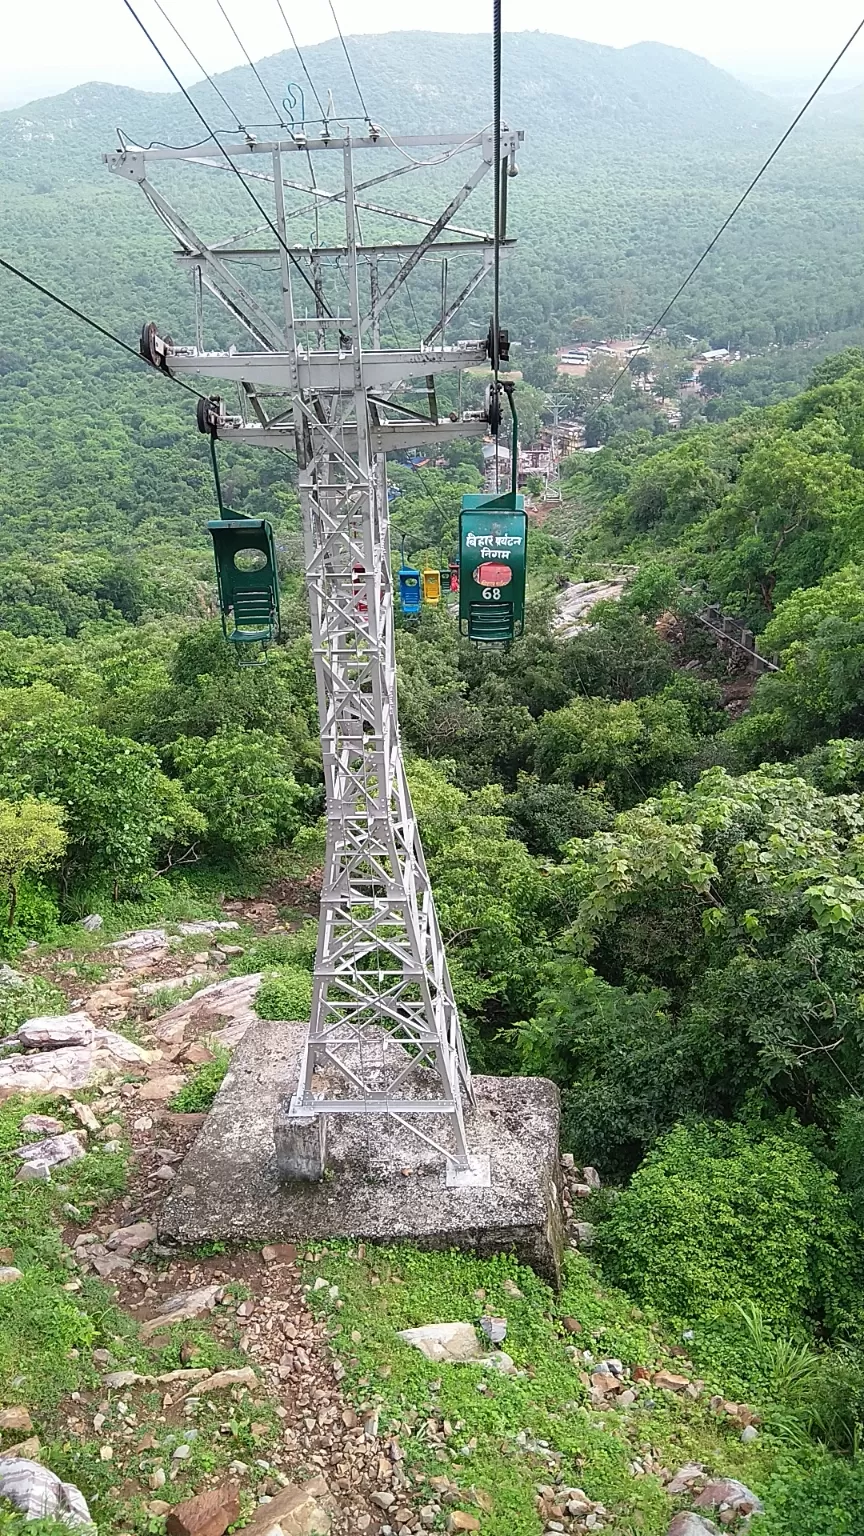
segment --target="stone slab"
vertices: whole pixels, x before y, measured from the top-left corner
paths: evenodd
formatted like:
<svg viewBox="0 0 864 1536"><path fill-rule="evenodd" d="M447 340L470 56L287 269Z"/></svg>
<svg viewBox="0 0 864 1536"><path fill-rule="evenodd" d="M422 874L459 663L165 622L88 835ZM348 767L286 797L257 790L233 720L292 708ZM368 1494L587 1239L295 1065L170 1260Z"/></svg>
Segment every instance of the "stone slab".
<svg viewBox="0 0 864 1536"><path fill-rule="evenodd" d="M559 1094L554 1084L543 1078L474 1077L477 1105L465 1115L470 1152L489 1159L490 1184L447 1187L446 1160L388 1117L327 1117L327 1176L321 1183L279 1182L273 1129L277 1106L295 1090L305 1025L261 1020L252 1025L240 1043L213 1106L178 1174L159 1221L160 1238L187 1244L216 1240L241 1242L348 1237L375 1242L406 1241L428 1249L457 1248L484 1256L510 1251L556 1286L559 1282L564 1230L558 1182ZM444 1135L436 1117L424 1116L420 1127L429 1134Z"/></svg>

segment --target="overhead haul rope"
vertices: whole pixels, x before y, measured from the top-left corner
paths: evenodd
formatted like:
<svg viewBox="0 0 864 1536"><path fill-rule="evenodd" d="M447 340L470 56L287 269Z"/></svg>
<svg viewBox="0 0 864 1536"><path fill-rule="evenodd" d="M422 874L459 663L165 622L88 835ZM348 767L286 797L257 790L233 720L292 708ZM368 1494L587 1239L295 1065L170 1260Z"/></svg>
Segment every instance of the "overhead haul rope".
<svg viewBox="0 0 864 1536"><path fill-rule="evenodd" d="M278 107L268 89L225 8L222 0L215 0L218 8L240 48L250 68L275 115L279 126L284 128L286 125Z"/></svg>
<svg viewBox="0 0 864 1536"><path fill-rule="evenodd" d="M345 56L367 125L372 126L372 122L357 76L351 56L338 19L333 0L328 0L330 10L332 14L342 48Z"/></svg>
<svg viewBox="0 0 864 1536"><path fill-rule="evenodd" d="M500 205L501 199L500 176L501 122L501 0L493 0L493 128L494 150L493 218L494 232L493 259L493 320L492 333L493 369L497 386L499 365L500 305Z"/></svg>
<svg viewBox="0 0 864 1536"><path fill-rule="evenodd" d="M134 347L16 266L0 256L0 267L15 276L86 325L132 356L139 362L146 363L138 348ZM158 370L160 374L199 399L207 398L183 380L166 371Z"/></svg>
<svg viewBox="0 0 864 1536"><path fill-rule="evenodd" d="M715 234L665 307L639 343L639 351L654 336L676 303L772 163L847 52L864 28L864 16L859 23L794 118ZM602 399L609 400L621 379L631 368L634 352L614 380ZM501 0L493 0L497 6Z"/></svg>
<svg viewBox="0 0 864 1536"><path fill-rule="evenodd" d="M332 319L332 313L316 290L313 283L282 236L278 228L227 151L160 48L129 0L122 1L131 15L207 132L225 158L230 169L255 205L286 255L306 285L320 303L328 316Z"/></svg>
<svg viewBox="0 0 864 1536"><path fill-rule="evenodd" d="M286 27L293 47L296 53L317 105L321 114L321 120L326 122L326 113L311 75L296 39L294 32L283 7L282 0L276 0L276 2Z"/></svg>

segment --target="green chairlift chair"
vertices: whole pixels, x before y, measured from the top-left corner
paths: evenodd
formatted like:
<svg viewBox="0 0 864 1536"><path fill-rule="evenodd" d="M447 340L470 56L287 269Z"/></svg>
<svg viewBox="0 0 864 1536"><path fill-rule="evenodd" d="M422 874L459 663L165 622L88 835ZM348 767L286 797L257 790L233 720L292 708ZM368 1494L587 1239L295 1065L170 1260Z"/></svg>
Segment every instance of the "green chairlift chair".
<svg viewBox="0 0 864 1536"><path fill-rule="evenodd" d="M512 415L511 490L495 495L467 495L463 497L459 523L460 554L458 575L460 632L474 643L507 647L523 634L526 584L527 522L523 496L517 492L518 454L518 422L512 399L512 384L503 384Z"/></svg>
<svg viewBox="0 0 864 1536"><path fill-rule="evenodd" d="M256 666L266 663L266 647L279 633L279 588L275 546L272 527L267 520L248 517L224 506L215 447L216 436L209 402L199 402L199 427L209 433L211 454L220 518L207 523L213 544L222 627L226 640L235 647L238 665Z"/></svg>

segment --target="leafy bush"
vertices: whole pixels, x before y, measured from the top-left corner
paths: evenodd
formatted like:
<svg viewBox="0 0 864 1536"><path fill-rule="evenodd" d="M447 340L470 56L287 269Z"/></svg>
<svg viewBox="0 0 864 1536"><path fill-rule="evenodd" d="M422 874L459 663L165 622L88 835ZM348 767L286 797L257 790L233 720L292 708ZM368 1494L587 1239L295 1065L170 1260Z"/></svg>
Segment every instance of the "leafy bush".
<svg viewBox="0 0 864 1536"><path fill-rule="evenodd" d="M835 1141L835 1155L840 1185L847 1194L857 1221L864 1229L864 1102L859 1098L848 1098L838 1106L838 1122Z"/></svg>
<svg viewBox="0 0 864 1536"><path fill-rule="evenodd" d="M771 1479L765 1491L766 1514L752 1518L752 1536L857 1536L864 1528L864 1460L859 1456L850 1461L824 1456L805 1471L787 1468Z"/></svg>
<svg viewBox="0 0 864 1536"><path fill-rule="evenodd" d="M839 1332L858 1322L861 1312L862 1242L833 1174L815 1160L798 1128L753 1133L741 1126L700 1123L675 1128L650 1153L600 1229L598 1249L607 1273L633 1296L668 1316L698 1320L720 1303L756 1301L770 1324L784 1326L807 1320Z"/></svg>
<svg viewBox="0 0 864 1536"><path fill-rule="evenodd" d="M644 562L627 586L624 600L638 612L649 618L655 619L666 610L674 610L683 596L680 581L675 571L668 565L656 559Z"/></svg>
<svg viewBox="0 0 864 1536"><path fill-rule="evenodd" d="M14 957L24 949L28 941L33 940L41 944L51 942L55 937L60 920L60 909L56 895L41 883L24 876L19 884L12 928L0 928L0 956Z"/></svg>
<svg viewBox="0 0 864 1536"><path fill-rule="evenodd" d="M210 1109L230 1064L230 1053L222 1047L216 1047L213 1061L204 1063L198 1067L193 1075L170 1100L170 1108L177 1112L189 1113L204 1112Z"/></svg>
<svg viewBox="0 0 864 1536"><path fill-rule="evenodd" d="M518 1026L516 1035L521 1071L552 1077L562 1090L562 1142L581 1161L600 1166L606 1175L630 1173L661 1132L668 1130L682 1113L707 1110L706 1081L724 1042L682 1032L668 1008L668 997L658 989L631 992L611 985L580 959L563 955L550 964L537 1016Z"/></svg>
<svg viewBox="0 0 864 1536"><path fill-rule="evenodd" d="M15 802L0 800L0 883L7 891L9 900L7 925L10 929L15 918L19 883L25 873L38 874L57 863L66 846L66 835L63 829L63 811L59 806L28 796Z"/></svg>
<svg viewBox="0 0 864 1536"><path fill-rule="evenodd" d="M288 842L300 825L300 807L304 797L287 763L283 743L259 730L225 729L211 738L183 737L172 743L171 756L190 801L207 825L207 842L216 853L229 851L241 856L253 855L277 842Z"/></svg>
<svg viewBox="0 0 864 1536"><path fill-rule="evenodd" d="M297 965L286 965L263 981L257 993L254 1006L261 1018L273 1020L306 1020L310 1014L312 999L312 979L309 972Z"/></svg>

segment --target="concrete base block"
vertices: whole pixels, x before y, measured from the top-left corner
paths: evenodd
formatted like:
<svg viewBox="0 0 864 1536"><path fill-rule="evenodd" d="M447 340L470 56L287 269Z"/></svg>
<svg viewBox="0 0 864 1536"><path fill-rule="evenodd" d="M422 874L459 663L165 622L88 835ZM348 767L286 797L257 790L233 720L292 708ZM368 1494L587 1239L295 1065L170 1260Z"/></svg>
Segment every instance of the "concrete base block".
<svg viewBox="0 0 864 1536"><path fill-rule="evenodd" d="M387 1116L327 1117L326 1176L318 1182L308 1173L291 1178L290 1169L313 1168L320 1151L319 1129L311 1123L284 1140L305 1032L303 1024L260 1021L242 1039L209 1115L176 1178L159 1223L161 1238L189 1244L212 1240L254 1243L285 1239L319 1240L343 1236L375 1242L408 1242L427 1249L460 1249L484 1256L511 1251L555 1286L559 1283L564 1236L558 1181L559 1095L547 1079L475 1077L476 1107L466 1112L466 1130L475 1170L473 1178L454 1176L445 1159ZM447 1133L443 1118L424 1116L420 1127L437 1138Z"/></svg>
<svg viewBox="0 0 864 1536"><path fill-rule="evenodd" d="M278 1098L274 1120L274 1142L278 1176L282 1180L320 1181L324 1176L326 1152L326 1118L298 1109L294 1096L288 1099L283 1095Z"/></svg>

